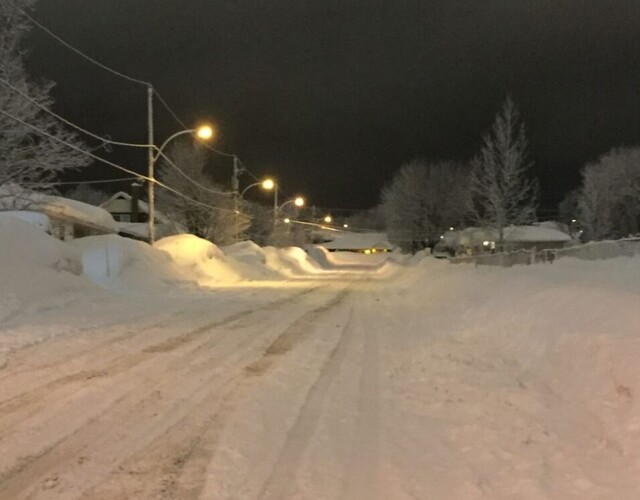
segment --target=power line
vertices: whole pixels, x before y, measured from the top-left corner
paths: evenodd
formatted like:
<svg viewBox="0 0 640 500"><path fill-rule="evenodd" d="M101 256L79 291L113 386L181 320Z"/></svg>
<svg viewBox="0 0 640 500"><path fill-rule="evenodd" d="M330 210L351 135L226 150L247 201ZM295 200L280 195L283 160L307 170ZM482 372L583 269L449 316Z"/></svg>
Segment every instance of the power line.
<svg viewBox="0 0 640 500"><path fill-rule="evenodd" d="M235 210L219 207L205 203L190 197L179 191L161 182L156 180L155 182L159 187L163 188L192 203L208 208L215 210L226 212L235 213Z"/></svg>
<svg viewBox="0 0 640 500"><path fill-rule="evenodd" d="M36 20L23 9L17 9L35 25L54 39L61 44L86 60L117 76L132 82L149 87L153 87L151 83L129 76L106 65L98 61L72 45L54 33Z"/></svg>
<svg viewBox="0 0 640 500"><path fill-rule="evenodd" d="M53 181L50 183L29 183L26 187L34 187L55 186L70 185L99 184L114 183L127 181L132 180L139 180L142 178L140 176L130 177L117 178L109 179L86 181L69 181L59 182Z"/></svg>
<svg viewBox="0 0 640 500"><path fill-rule="evenodd" d="M191 177L173 162L168 155L161 151L159 151L159 155L163 157L166 162L175 169L184 177L198 187L203 190L214 194L221 195L229 196L233 195L233 193L215 190L207 187L197 181Z"/></svg>
<svg viewBox="0 0 640 500"><path fill-rule="evenodd" d="M33 130L39 134L49 138L70 148L80 153L90 157L98 161L130 174L137 178L152 182L157 185L177 195L182 198L190 201L193 203L217 210L236 213L232 210L218 207L204 203L194 199L156 179L152 179L144 175L135 172L80 148L49 133L1 109L0 114L4 115Z"/></svg>
<svg viewBox="0 0 640 500"><path fill-rule="evenodd" d="M101 141L111 144L123 146L139 147L148 148L150 145L127 143L117 141L113 141L93 133L79 126L59 115L53 112L30 97L1 77L0 82L42 110L59 120L77 130ZM198 187L204 190L215 194L226 195L232 194L208 188L192 178L181 169L166 155L162 152L159 152L166 162L177 170L188 180ZM152 146L157 150L157 146Z"/></svg>
<svg viewBox="0 0 640 500"><path fill-rule="evenodd" d="M104 137L87 130L54 112L34 99L24 92L11 84L10 82L1 77L0 78L0 82L11 90L18 94L29 102L50 115L69 126L85 134L102 142L114 145L132 147L149 148L148 144L129 143L118 141L114 141L106 137Z"/></svg>
<svg viewBox="0 0 640 500"><path fill-rule="evenodd" d="M35 25L59 43L91 63L119 77L138 84L151 88L158 100L177 122L185 129L190 129L185 123L169 105L159 92L149 82L132 77L110 67L98 61L84 52L63 39L48 28L35 19L23 9L17 8L21 13ZM111 141L88 131L49 111L54 116L71 126L89 135L102 141L117 145L137 147L151 147L148 145L137 145L129 143L120 143L117 141ZM219 155L240 160L237 155L221 151L207 144L203 144L206 148ZM256 180L259 179L241 162L240 162L244 169L248 172L250 176ZM96 159L100 157L95 156ZM101 161L107 161L102 159Z"/></svg>
<svg viewBox="0 0 640 500"><path fill-rule="evenodd" d="M74 150L92 158L98 161L106 164L131 175L137 176L146 180L151 181L153 180L148 177L140 174L132 170L128 169L94 154L59 138L33 125L28 123L21 119L1 109L0 108L0 113L29 128L41 135L45 136Z"/></svg>

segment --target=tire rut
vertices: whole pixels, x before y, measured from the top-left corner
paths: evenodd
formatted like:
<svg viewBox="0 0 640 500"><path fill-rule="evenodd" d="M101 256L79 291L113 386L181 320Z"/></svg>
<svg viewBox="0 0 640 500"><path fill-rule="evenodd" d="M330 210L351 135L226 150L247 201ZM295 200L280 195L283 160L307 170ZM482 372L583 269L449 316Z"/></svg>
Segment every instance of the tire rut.
<svg viewBox="0 0 640 500"><path fill-rule="evenodd" d="M9 491L19 492L21 486L25 485L26 478L36 475L41 476L48 470L57 466L62 459L67 460L71 457L80 456L83 450L88 446L87 441L82 439L82 435L87 433L87 427L94 427L103 417L116 411L118 406L124 407L132 396L127 392L119 399L84 425L40 453L20 459L12 468L3 472L4 481L0 482L0 498L14 498L3 495ZM202 359L199 363L191 365L184 370L191 371L198 369L206 371L208 367L210 377L203 382L207 396L202 396L210 404L217 399L222 405L225 399L218 393L226 383L232 386L228 391L232 393L235 379L240 380L246 376L246 367L253 362L248 359L244 369L240 367L235 371L230 371L228 377L222 377L224 382L221 387L218 383L214 389L209 386L213 380L221 378L219 366L212 365L211 360L205 357L209 354L214 357L216 353L215 347L218 342L214 339L209 339L202 345L197 345L184 355L198 353ZM313 292L314 288L305 291L295 296L284 299L247 313L234 315L226 319L225 324L230 324L244 319L248 321L252 313L262 311L268 307L273 308L276 304L291 303L293 299L298 298ZM246 345L256 342L264 343L264 339L249 331L244 339L240 339L240 344L234 347L241 352ZM177 337L188 338L190 342L201 337L206 330L201 327ZM170 351L164 349L138 354L144 357L150 356L154 357ZM168 379L161 383L172 385L171 369L169 365L164 369ZM303 315L306 316L327 308L327 303ZM173 364L177 367L185 364L181 357L172 358L176 360ZM177 463L187 463L189 454L177 454L186 458L180 459ZM183 341L171 346L174 350L189 343ZM210 424L207 420L210 414L204 420L204 429L208 428ZM138 402L144 407L146 399L153 399L144 397ZM164 427L158 439L164 439L164 432L168 429ZM65 378L58 383L67 383L74 379ZM98 372L98 375L111 377L115 374L110 372L106 375ZM180 398L175 398L175 407L180 406ZM81 375L73 373L72 377L77 379ZM154 402L150 401L148 407L153 408ZM133 367L129 367L120 371L127 371ZM167 346L166 342L157 345ZM219 322L215 322L215 326L220 326ZM145 388L143 394L148 393Z"/></svg>
<svg viewBox="0 0 640 500"><path fill-rule="evenodd" d="M263 485L258 497L260 500L294 498L296 485L293 479L302 456L317 428L329 392L340 372L340 368L354 339L351 325L353 317L353 309L351 309L347 320L334 347L326 359L315 381L309 389L299 412L293 425L287 434L285 443L268 478Z"/></svg>
<svg viewBox="0 0 640 500"><path fill-rule="evenodd" d="M60 388L79 382L85 382L98 377L112 377L130 369L148 359L150 354L165 353L175 350L184 345L194 341L212 329L223 327L244 318L270 308L278 307L286 303L299 300L318 289L315 287L299 293L292 297L287 297L252 310L244 310L222 319L211 322L156 344L152 345L132 354L128 353L116 357L100 369L82 370L66 375L57 378L35 388L24 392L0 402L0 424L9 414L20 410L30 405L38 404L44 407L46 397L54 397L54 392ZM151 326L135 335L139 335L156 327ZM49 369L59 368L65 362L61 362Z"/></svg>

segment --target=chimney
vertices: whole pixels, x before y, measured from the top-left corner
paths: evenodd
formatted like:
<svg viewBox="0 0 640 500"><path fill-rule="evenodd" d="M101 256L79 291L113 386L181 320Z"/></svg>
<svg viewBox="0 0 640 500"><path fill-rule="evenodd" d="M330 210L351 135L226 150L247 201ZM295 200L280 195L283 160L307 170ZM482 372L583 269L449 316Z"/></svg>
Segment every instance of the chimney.
<svg viewBox="0 0 640 500"><path fill-rule="evenodd" d="M135 223L139 222L139 203L138 203L140 195L140 189L142 186L136 182L131 183L131 222Z"/></svg>

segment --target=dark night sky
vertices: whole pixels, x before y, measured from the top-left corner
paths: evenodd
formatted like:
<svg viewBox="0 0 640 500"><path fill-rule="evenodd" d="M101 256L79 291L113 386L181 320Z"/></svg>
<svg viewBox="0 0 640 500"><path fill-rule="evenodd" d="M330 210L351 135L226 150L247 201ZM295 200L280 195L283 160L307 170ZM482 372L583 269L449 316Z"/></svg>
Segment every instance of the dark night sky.
<svg viewBox="0 0 640 500"><path fill-rule="evenodd" d="M526 123L536 175L541 179L544 206L553 207L567 190L577 186L581 166L614 146L640 144L640 2L633 0L189 0L40 0L34 16L70 42L102 61L134 76L151 81L188 124L209 117L219 126L218 148L237 153L256 174L276 174L288 192L306 192L315 204L328 207L365 207L375 205L382 187L403 162L415 158L468 160L477 150L506 93L511 93ZM34 30L29 61L32 74L56 80L57 111L99 133L109 133L113 138L146 142L144 90L96 69ZM158 141L179 128L166 113L158 111ZM144 170L144 158L119 151L109 157ZM220 176L229 177L229 164L219 161L212 166ZM114 175L103 169L97 176Z"/></svg>

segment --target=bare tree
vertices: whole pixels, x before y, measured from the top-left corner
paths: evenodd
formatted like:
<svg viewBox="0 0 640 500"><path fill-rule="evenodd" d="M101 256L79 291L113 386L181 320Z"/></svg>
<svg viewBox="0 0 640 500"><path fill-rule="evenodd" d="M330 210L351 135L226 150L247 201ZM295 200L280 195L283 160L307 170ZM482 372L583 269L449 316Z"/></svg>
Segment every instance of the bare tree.
<svg viewBox="0 0 640 500"><path fill-rule="evenodd" d="M604 155L596 162L585 166L582 173L583 181L579 194L579 200L578 205L580 222L584 228L586 239L597 240L608 238L617 238L637 233L639 228L640 208L640 148L620 148L615 149Z"/></svg>
<svg viewBox="0 0 640 500"><path fill-rule="evenodd" d="M249 226L249 216L234 213L233 201L229 193L224 193L223 188L212 181L205 171L207 160L207 153L202 147L194 145L190 140L176 141L170 148L167 155L180 170L175 168L167 162L163 162L159 170L159 178L168 186L184 194L187 198L182 197L168 190L159 188L157 200L159 208L176 222L183 225L191 233L220 245L228 244L235 241L237 233L241 234Z"/></svg>
<svg viewBox="0 0 640 500"><path fill-rule="evenodd" d="M527 176L532 163L527 159L527 143L524 126L520 120L519 114L512 100L507 97L501 110L496 116L492 129L484 138L484 144L480 152L473 161L469 193L469 206L473 217L482 227L494 229L498 237L498 246L502 247L505 226L527 224L535 221L538 183Z"/></svg>
<svg viewBox="0 0 640 500"><path fill-rule="evenodd" d="M50 94L53 83L37 83L29 79L24 65L22 43L30 28L29 21L20 10L32 7L36 0L3 0L0 4L0 76L6 83L0 82L0 109L12 117L0 113L0 187L0 205L9 205L17 209L15 192L25 193L24 188L36 187L42 189L50 188L57 175L62 171L82 167L89 163L88 157L18 121L24 122L59 140L78 146L82 145L74 132L68 131L54 118L28 100L30 99L49 109L53 103ZM28 201L22 198L17 203L23 205Z"/></svg>
<svg viewBox="0 0 640 500"><path fill-rule="evenodd" d="M466 210L465 193L469 175L465 166L451 162L427 163L420 160L415 160L402 166L393 179L390 185L384 188L380 209L384 217L389 239L405 250L416 250L422 248L426 243L435 241L446 228L461 224Z"/></svg>

